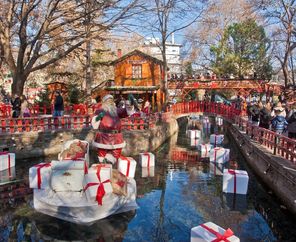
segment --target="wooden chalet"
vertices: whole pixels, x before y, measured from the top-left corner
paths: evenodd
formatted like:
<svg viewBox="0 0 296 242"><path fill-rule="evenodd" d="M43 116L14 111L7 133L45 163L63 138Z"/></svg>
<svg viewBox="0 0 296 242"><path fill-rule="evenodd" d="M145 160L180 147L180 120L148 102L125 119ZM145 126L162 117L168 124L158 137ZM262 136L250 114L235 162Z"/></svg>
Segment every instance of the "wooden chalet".
<svg viewBox="0 0 296 242"><path fill-rule="evenodd" d="M160 85L163 74L163 62L160 60L138 50L135 50L117 59L111 63L114 67L114 82L109 86L104 89L108 91L118 98L118 97L122 96L126 99L129 94L133 94L136 99L149 100L153 108L157 108L160 109L164 101L164 94L160 89Z"/></svg>

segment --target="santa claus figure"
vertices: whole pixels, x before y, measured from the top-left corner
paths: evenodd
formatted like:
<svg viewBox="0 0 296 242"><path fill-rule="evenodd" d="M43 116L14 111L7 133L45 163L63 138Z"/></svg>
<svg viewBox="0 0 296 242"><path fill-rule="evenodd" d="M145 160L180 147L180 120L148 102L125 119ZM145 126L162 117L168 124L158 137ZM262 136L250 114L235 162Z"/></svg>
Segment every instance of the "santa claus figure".
<svg viewBox="0 0 296 242"><path fill-rule="evenodd" d="M110 162L114 165L119 157L120 157L122 149L125 145L125 141L123 140L123 136L121 132L121 124L120 119L128 116L126 109L116 107L113 96L111 95L107 95L103 97L101 106L97 111L96 109L95 115L92 120L92 125L96 132L95 139L93 143L94 147L98 148L98 156L100 162Z"/></svg>

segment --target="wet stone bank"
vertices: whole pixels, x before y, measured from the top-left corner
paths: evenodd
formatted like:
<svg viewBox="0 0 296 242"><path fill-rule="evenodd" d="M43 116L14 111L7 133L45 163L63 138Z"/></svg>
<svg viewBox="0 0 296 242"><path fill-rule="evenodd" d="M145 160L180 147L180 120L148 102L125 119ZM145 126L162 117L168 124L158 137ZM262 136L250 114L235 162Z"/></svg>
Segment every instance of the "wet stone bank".
<svg viewBox="0 0 296 242"><path fill-rule="evenodd" d="M32 208L32 195L28 194L16 199L12 198L0 206L0 238L4 241L52 241L56 240L71 241L75 240L90 241L190 241L190 229L204 222L211 221L225 228L231 228L242 242L263 241L294 241L296 236L295 225L296 220L288 211L282 208L281 204L271 192L257 178L252 170L248 165L234 141L228 137L228 127L216 127L211 119L212 125L211 130L202 130L202 136L203 142L208 142L210 133L216 132L226 134L223 146L230 149L230 160L225 167L247 170L250 178L247 196L237 196L222 193L222 177L217 174L207 159L201 159L195 147L185 135L186 126L181 125L178 135L173 136L156 150L156 167L149 172L145 172L141 167L137 165L136 178L138 192L137 201L139 208L134 212L114 216L101 220L89 227L72 224L34 212ZM28 178L28 169L32 165L45 159L38 159L17 160L16 179L23 179L24 184ZM53 158L48 156L45 160L49 161ZM181 158L187 156L188 160ZM133 157L138 160L137 156Z"/></svg>

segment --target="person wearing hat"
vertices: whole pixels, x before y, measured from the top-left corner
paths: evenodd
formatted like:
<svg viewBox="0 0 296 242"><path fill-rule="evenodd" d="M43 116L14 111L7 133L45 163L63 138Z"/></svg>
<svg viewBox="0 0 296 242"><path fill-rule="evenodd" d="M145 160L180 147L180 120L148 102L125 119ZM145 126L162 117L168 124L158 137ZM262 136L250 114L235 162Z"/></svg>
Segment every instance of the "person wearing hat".
<svg viewBox="0 0 296 242"><path fill-rule="evenodd" d="M92 126L96 131L95 138L93 142L94 147L98 148L97 152L98 156L100 162L107 162L115 164L117 160L121 154L122 148L124 148L126 144L123 138L121 130L121 123L120 118L124 118L128 116L128 114L125 108L117 108L112 95L108 94L102 98L102 104L100 108L96 110L95 115L92 119Z"/></svg>
<svg viewBox="0 0 296 242"><path fill-rule="evenodd" d="M274 110L275 116L272 120L271 122L273 131L274 131L279 134L282 134L286 128L288 124L288 123L283 115L283 108L279 107L275 107Z"/></svg>

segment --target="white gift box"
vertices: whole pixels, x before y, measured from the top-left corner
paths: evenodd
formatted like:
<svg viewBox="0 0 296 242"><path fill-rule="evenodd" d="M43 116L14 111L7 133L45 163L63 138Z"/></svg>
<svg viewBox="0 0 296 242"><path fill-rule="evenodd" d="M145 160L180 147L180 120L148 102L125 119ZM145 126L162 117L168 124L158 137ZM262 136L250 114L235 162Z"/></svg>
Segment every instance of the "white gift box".
<svg viewBox="0 0 296 242"><path fill-rule="evenodd" d="M224 148L225 150L224 157L224 161L227 162L230 160L230 149Z"/></svg>
<svg viewBox="0 0 296 242"><path fill-rule="evenodd" d="M45 189L49 187L50 178L52 169L51 168L51 164L49 163L41 163L34 166L29 169L29 184L30 188L39 189Z"/></svg>
<svg viewBox="0 0 296 242"><path fill-rule="evenodd" d="M15 154L13 153L4 152L0 152L0 171L7 170L7 169L15 166Z"/></svg>
<svg viewBox="0 0 296 242"><path fill-rule="evenodd" d="M142 173L141 173L143 178L146 177L154 177L155 171L155 167L153 166L151 167L142 167Z"/></svg>
<svg viewBox="0 0 296 242"><path fill-rule="evenodd" d="M236 170L228 169L224 169L223 172L223 192L227 193L246 194L247 194L249 177L247 172L243 170Z"/></svg>
<svg viewBox="0 0 296 242"><path fill-rule="evenodd" d="M198 145L198 149L201 153L201 156L202 158L207 157L211 156L210 155L210 151L213 147L213 145L209 144L200 144Z"/></svg>
<svg viewBox="0 0 296 242"><path fill-rule="evenodd" d="M135 160L131 157L125 157L121 156L118 160L118 168L117 166L118 171L125 175L125 176L130 178L134 178L135 174L136 166L137 164Z"/></svg>
<svg viewBox="0 0 296 242"><path fill-rule="evenodd" d="M199 130L188 130L187 133L188 131L188 136L190 139L199 138L201 137L201 131Z"/></svg>
<svg viewBox="0 0 296 242"><path fill-rule="evenodd" d="M99 177L97 175L96 171L94 172L91 171L90 173L85 175L83 182L83 189L88 200L89 201L95 202L96 201L101 206L104 202L105 195L113 192L111 182L109 179L102 182L99 181ZM89 169L92 170L97 170L95 169ZM98 194L102 194L101 196Z"/></svg>
<svg viewBox="0 0 296 242"><path fill-rule="evenodd" d="M6 170L4 170L0 171L0 182L5 182L15 179L16 176L15 171L15 167L11 167Z"/></svg>
<svg viewBox="0 0 296 242"><path fill-rule="evenodd" d="M190 241L193 242L208 242L215 241L219 237L224 235L225 237L224 238L231 242L239 242L240 240L239 238L232 234L234 233L229 229L226 230L219 226L211 222L207 222L191 229L191 237ZM224 241L226 240L222 240L220 241Z"/></svg>
<svg viewBox="0 0 296 242"><path fill-rule="evenodd" d="M222 144L224 139L224 135L220 134L211 134L210 137L210 143L216 145L220 145Z"/></svg>
<svg viewBox="0 0 296 242"><path fill-rule="evenodd" d="M206 129L210 129L211 127L211 122L210 124L209 120L204 120L203 123L203 128Z"/></svg>
<svg viewBox="0 0 296 242"><path fill-rule="evenodd" d="M225 149L221 147L216 147L210 150L210 162L219 163L223 163L227 162L225 160Z"/></svg>
<svg viewBox="0 0 296 242"><path fill-rule="evenodd" d="M197 147L201 142L201 140L199 139L192 138L194 139L190 139L190 146L192 146Z"/></svg>
<svg viewBox="0 0 296 242"><path fill-rule="evenodd" d="M155 155L153 153L149 152L144 152L146 153L140 153L139 156L139 160L142 168L143 167L150 167L155 166Z"/></svg>
<svg viewBox="0 0 296 242"><path fill-rule="evenodd" d="M58 160L62 161L64 159L61 156L62 152L65 150L69 149L71 145L71 144L76 143L80 144L81 143L85 145L86 147L86 152L84 158L80 158L78 159L82 159L86 161L87 162L87 166L89 166L89 143L87 141L76 139L68 141L63 145L62 151L58 154Z"/></svg>
<svg viewBox="0 0 296 242"><path fill-rule="evenodd" d="M216 120L216 125L218 126L222 126L223 124L223 119L220 117L216 117L215 122Z"/></svg>
<svg viewBox="0 0 296 242"><path fill-rule="evenodd" d="M84 175L87 174L88 170L87 165L85 160L74 160L76 161L69 160L66 160L62 161L52 161L51 163L52 167L51 184L52 191L53 190L57 192L74 191L81 191L83 188L83 183Z"/></svg>
<svg viewBox="0 0 296 242"><path fill-rule="evenodd" d="M107 180L110 180L112 176L112 165L110 164L93 164L89 170L88 169L88 174L97 174L99 181L103 182Z"/></svg>
<svg viewBox="0 0 296 242"><path fill-rule="evenodd" d="M223 172L225 165L224 163L218 163L210 162L210 174L213 174L214 176L218 175L216 176L222 176L223 174Z"/></svg>

